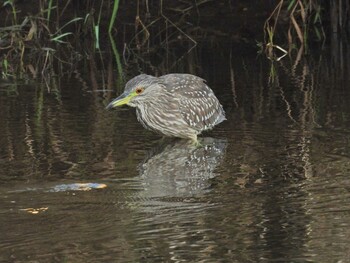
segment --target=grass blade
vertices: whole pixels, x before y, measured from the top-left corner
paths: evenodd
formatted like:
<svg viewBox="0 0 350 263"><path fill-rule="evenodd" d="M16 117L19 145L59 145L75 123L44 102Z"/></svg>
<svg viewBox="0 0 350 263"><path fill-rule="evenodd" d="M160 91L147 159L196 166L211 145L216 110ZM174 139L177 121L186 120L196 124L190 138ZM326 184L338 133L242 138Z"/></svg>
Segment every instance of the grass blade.
<svg viewBox="0 0 350 263"><path fill-rule="evenodd" d="M112 30L116 17L119 5L119 0L114 0L113 10L111 18L109 25L108 33L109 31L109 34Z"/></svg>

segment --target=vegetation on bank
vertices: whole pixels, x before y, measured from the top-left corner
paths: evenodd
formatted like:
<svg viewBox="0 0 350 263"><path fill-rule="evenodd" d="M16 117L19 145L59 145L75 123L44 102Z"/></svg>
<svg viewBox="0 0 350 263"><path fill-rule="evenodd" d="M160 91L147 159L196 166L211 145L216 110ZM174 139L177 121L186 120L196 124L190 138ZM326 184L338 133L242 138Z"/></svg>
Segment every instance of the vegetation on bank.
<svg viewBox="0 0 350 263"><path fill-rule="evenodd" d="M0 11L2 23L0 29L0 68L3 80L15 76L21 78L27 77L33 78L72 71L76 62L83 58L94 56L103 57L103 53L110 49L120 74L122 70L122 58L125 62L137 52L149 52L158 47L167 48L185 46L189 51L202 41L214 41L225 38L244 43L258 42L261 50L265 52L269 58L278 59L301 47L306 53L313 42L324 43L331 34L349 31L350 25L350 8L346 1L334 1L288 0L268 1L261 4L256 1L220 1L214 0L188 1L138 1L114 0L93 1L71 0L66 1L50 0L26 1L7 0L2 2ZM219 23L213 24L212 18Z"/></svg>

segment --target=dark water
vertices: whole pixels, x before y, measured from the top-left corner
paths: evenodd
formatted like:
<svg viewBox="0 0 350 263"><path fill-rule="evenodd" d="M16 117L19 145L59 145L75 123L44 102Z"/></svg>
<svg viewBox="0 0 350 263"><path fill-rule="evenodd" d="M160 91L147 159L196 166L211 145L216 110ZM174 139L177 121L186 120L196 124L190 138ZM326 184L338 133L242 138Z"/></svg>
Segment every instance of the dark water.
<svg viewBox="0 0 350 263"><path fill-rule="evenodd" d="M124 108L110 113L104 109L110 97L104 93L90 92L90 88L73 76L61 78L57 89L48 89L44 83L15 83L0 86L0 262L349 262L350 258L350 77L348 55L334 54L332 48L326 48L323 52L300 59L287 57L278 62L273 62L254 53L235 52L229 48L220 50L211 47L195 49L168 71L195 73L205 78L221 100L227 113L227 121L201 137L201 147L195 147L181 140L163 139L145 129L137 122L134 109Z"/></svg>

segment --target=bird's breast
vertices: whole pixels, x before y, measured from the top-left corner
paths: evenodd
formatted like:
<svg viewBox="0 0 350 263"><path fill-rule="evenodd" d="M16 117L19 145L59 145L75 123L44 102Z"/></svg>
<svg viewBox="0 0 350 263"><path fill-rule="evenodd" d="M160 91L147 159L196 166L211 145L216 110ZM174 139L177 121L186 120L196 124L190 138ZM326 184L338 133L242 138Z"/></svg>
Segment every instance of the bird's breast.
<svg viewBox="0 0 350 263"><path fill-rule="evenodd" d="M190 134L196 133L188 124L184 119L179 109L179 107L176 101L168 101L160 103L155 102L151 103L146 103L142 105L138 105L137 110L137 117L141 124L146 128L168 136L183 137L188 137L189 133Z"/></svg>

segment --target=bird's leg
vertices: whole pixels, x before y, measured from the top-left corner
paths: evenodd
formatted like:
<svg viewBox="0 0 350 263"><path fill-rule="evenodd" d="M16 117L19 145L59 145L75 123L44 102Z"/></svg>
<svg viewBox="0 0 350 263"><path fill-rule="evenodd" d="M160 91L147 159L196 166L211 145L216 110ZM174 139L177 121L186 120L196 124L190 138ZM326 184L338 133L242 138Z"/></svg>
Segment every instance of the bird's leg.
<svg viewBox="0 0 350 263"><path fill-rule="evenodd" d="M197 139L194 143L194 145L197 149L198 148L202 147L202 145Z"/></svg>
<svg viewBox="0 0 350 263"><path fill-rule="evenodd" d="M197 137L197 135L195 135L191 137L191 144L196 147L198 148L201 147L201 143L199 141Z"/></svg>

